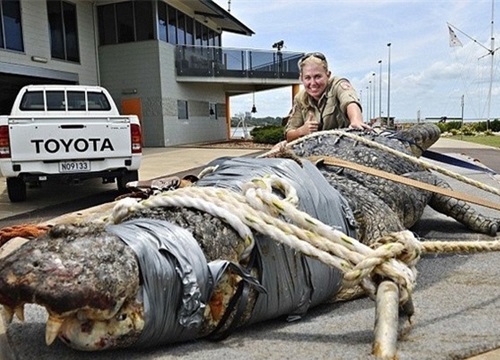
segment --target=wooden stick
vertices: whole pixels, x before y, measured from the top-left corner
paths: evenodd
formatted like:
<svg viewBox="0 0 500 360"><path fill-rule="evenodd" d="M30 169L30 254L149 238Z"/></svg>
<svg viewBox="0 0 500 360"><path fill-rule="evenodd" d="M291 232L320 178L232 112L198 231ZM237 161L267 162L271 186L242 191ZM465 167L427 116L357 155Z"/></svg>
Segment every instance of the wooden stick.
<svg viewBox="0 0 500 360"><path fill-rule="evenodd" d="M388 360L397 359L397 346L398 330L399 308L399 290L396 284L391 281L383 281L378 287L376 298L376 312L375 317L374 340L372 351L373 355L380 359Z"/></svg>

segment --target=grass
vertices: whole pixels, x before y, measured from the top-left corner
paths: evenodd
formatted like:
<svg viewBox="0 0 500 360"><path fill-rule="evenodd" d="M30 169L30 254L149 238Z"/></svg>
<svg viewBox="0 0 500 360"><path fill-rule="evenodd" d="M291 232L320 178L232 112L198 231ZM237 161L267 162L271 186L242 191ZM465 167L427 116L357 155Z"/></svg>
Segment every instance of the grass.
<svg viewBox="0 0 500 360"><path fill-rule="evenodd" d="M457 135L455 136L449 137L457 140L461 140L474 143L500 148L500 136L474 136Z"/></svg>

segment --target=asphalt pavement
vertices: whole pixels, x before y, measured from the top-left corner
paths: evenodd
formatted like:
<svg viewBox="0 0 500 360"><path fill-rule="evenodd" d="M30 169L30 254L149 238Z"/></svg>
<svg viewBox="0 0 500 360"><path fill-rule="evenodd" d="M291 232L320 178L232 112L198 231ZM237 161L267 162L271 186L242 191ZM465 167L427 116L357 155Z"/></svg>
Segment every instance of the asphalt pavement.
<svg viewBox="0 0 500 360"><path fill-rule="evenodd" d="M369 359L373 340L374 302L366 298L342 303L328 304L311 310L300 321L288 322L281 318L238 330L225 340L218 342L200 340L176 345L147 349L132 349L93 353L77 352L58 342L47 348L44 341L45 312L37 306L27 305L25 324L16 320L2 333L2 320L0 316L0 360L89 359L113 360L119 358L147 360L192 359L260 359L269 358L292 359ZM467 255L424 255L417 265L418 279L414 295L416 311L411 331L398 342L399 358L403 359L499 359L500 342L500 253L484 253ZM250 150L191 148L146 149L140 176L142 180L167 175L193 171L213 159L222 156L240 156L256 154ZM499 233L495 238L472 233L450 218L428 209L413 230L425 241L436 240L450 241L463 240L500 240ZM500 173L500 150L460 141L442 138L431 149L458 159L485 166ZM85 198L83 188L63 195L61 190L48 197L35 189L30 190L31 200L24 204L4 203L5 191L1 189L0 216L7 220L28 209L37 210L53 200L52 206L71 195L74 199ZM496 188L500 188L500 176L444 164L439 165ZM497 196L451 179L447 179L454 188L497 202ZM500 217L497 211L479 208L483 212L496 218Z"/></svg>

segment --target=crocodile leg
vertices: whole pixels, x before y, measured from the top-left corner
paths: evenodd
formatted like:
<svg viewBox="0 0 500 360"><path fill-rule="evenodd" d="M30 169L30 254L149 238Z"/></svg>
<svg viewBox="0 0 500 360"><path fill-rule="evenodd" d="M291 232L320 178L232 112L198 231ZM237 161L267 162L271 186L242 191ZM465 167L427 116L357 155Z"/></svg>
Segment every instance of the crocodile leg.
<svg viewBox="0 0 500 360"><path fill-rule="evenodd" d="M448 196L434 193L430 199L429 204L433 209L443 214L450 216L470 229L476 232L495 236L499 229L500 219L489 217L481 214L464 201L455 199ZM421 172L407 176L442 188L451 189L451 186L443 179L431 173L425 172Z"/></svg>

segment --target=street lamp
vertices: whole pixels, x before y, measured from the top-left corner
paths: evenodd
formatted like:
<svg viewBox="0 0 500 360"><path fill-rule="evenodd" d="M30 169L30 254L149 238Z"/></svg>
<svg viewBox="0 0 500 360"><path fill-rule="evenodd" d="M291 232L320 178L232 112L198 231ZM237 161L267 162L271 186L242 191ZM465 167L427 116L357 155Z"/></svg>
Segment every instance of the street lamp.
<svg viewBox="0 0 500 360"><path fill-rule="evenodd" d="M382 85L382 60L380 60L378 61L379 65L379 102L379 121L381 121L381 103Z"/></svg>
<svg viewBox="0 0 500 360"><path fill-rule="evenodd" d="M372 105L372 119L376 118L375 117L376 109L375 103L376 95L376 75L374 71L372 74L373 78L373 82L372 84L373 88Z"/></svg>
<svg viewBox="0 0 500 360"><path fill-rule="evenodd" d="M387 112L387 127L391 126L390 125L390 71L391 51L391 43L389 43L387 44L388 50L388 85Z"/></svg>
<svg viewBox="0 0 500 360"><path fill-rule="evenodd" d="M370 96L369 88L367 85L366 89L367 93L366 98L366 110L367 108L366 117L367 123L369 123L369 112Z"/></svg>

